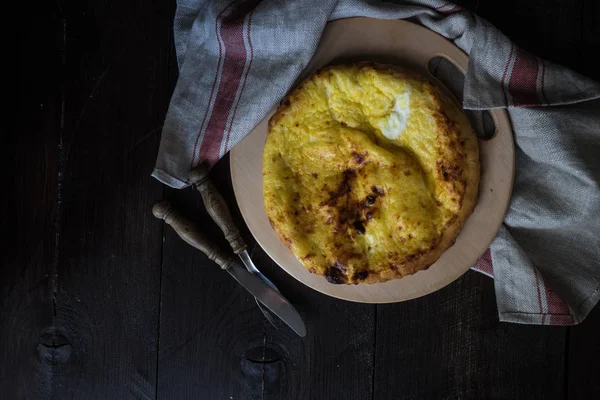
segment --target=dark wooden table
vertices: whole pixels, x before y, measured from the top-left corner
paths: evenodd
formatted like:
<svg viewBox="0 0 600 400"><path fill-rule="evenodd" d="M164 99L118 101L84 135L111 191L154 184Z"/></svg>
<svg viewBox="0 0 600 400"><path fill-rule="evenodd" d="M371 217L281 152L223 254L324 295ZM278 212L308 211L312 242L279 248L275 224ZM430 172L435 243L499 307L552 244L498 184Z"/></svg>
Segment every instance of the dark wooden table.
<svg viewBox="0 0 600 400"><path fill-rule="evenodd" d="M16 130L5 130L3 152L9 169L5 169L0 317L0 399L421 399L425 398L570 399L600 398L600 310L597 306L584 323L574 327L543 327L498 323L492 279L471 271L444 289L420 299L392 305L355 304L329 298L298 283L270 261L243 225L231 188L227 157L216 166L214 179L232 206L255 261L302 313L310 333L302 340L287 330L276 330L263 319L252 298L199 252L185 244L150 213L153 202L166 197L227 246L219 231L210 221L195 192L169 190L150 177L159 144L161 128L177 75L172 33L175 1L71 1L47 2L22 10L29 24L18 32L21 50L15 59L20 71ZM597 0L459 1L490 21L526 50L600 80L600 71L589 57L600 48L600 10Z"/></svg>

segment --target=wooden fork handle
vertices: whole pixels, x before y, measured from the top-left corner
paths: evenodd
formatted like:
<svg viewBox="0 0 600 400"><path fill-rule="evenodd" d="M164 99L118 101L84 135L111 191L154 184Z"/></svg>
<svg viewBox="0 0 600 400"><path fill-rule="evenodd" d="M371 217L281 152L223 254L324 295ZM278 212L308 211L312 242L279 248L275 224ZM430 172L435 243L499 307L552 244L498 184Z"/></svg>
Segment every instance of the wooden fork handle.
<svg viewBox="0 0 600 400"><path fill-rule="evenodd" d="M246 246L237 228L234 223L227 205L224 199L211 182L208 175L208 169L204 164L200 164L199 166L191 170L189 175L190 181L194 184L201 195L205 206L209 214L222 231L230 244L235 254L239 254L245 250Z"/></svg>
<svg viewBox="0 0 600 400"><path fill-rule="evenodd" d="M163 220L174 229L177 234L186 242L207 255L209 259L218 264L221 268L225 269L229 268L233 255L228 254L217 247L201 232L195 224L183 216L176 210L172 206L168 201L161 201L154 205L152 211L154 216Z"/></svg>

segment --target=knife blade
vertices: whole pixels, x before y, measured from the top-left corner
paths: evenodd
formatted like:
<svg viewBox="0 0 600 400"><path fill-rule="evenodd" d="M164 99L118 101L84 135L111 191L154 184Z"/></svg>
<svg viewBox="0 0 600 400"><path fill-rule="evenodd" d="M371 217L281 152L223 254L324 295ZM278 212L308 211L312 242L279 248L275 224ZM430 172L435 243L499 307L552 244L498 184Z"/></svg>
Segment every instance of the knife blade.
<svg viewBox="0 0 600 400"><path fill-rule="evenodd" d="M258 300L285 323L301 337L306 336L306 329L303 321L301 317L292 305L277 291L271 287L259 277L249 272L243 267L236 262L231 261L226 271L235 279Z"/></svg>
<svg viewBox="0 0 600 400"><path fill-rule="evenodd" d="M292 305L277 291L271 287L259 277L249 272L233 260L233 256L224 252L210 242L193 223L185 218L166 200L155 204L152 210L154 216L163 220L174 229L177 234L186 242L204 253L213 261L225 270L266 307L276 315L301 337L306 336L306 330L303 320Z"/></svg>
<svg viewBox="0 0 600 400"><path fill-rule="evenodd" d="M261 273L259 269L255 266L246 250L244 250L238 254L239 257L248 270L254 274L259 276L266 283L279 293L279 291L275 285L265 276Z"/></svg>

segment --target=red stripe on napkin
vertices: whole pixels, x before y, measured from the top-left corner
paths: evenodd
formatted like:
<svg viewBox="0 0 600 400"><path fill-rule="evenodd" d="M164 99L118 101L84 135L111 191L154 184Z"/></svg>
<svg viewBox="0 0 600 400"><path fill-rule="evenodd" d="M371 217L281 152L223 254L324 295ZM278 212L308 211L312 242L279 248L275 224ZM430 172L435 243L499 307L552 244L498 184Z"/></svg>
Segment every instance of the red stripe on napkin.
<svg viewBox="0 0 600 400"><path fill-rule="evenodd" d="M466 11L463 7L450 3L446 3L434 8L436 11L444 15L449 15L457 12ZM447 10L442 10L442 9L448 7L452 7Z"/></svg>
<svg viewBox="0 0 600 400"><path fill-rule="evenodd" d="M545 92L545 61L540 59L541 67L541 84L540 91L543 104L549 104Z"/></svg>
<svg viewBox="0 0 600 400"><path fill-rule="evenodd" d="M240 92L233 110L231 121L227 132L226 139L225 148L227 149L229 146L229 140L233 123L235 119L236 114L240 99L245 87L254 56L254 52L250 35L253 11L250 11L248 18L248 26L246 32L246 37L249 46L250 54L248 65L244 74L242 85L240 89Z"/></svg>
<svg viewBox="0 0 600 400"><path fill-rule="evenodd" d="M244 21L247 14L256 8L261 0L252 0L242 3L228 15L223 18L220 31L222 40L224 45L223 68L214 106L200 147L199 156L200 160L206 161L209 166L213 165L220 159L220 149L228 116L232 108L242 76L248 55L244 43Z"/></svg>
<svg viewBox="0 0 600 400"><path fill-rule="evenodd" d="M463 7L457 6L455 6L447 10L439 10L437 11L444 15L449 15L460 12L466 11Z"/></svg>
<svg viewBox="0 0 600 400"><path fill-rule="evenodd" d="M190 165L190 169L194 168L195 163L197 147L203 127L204 127L210 106L213 100L214 92L220 69L222 61L222 48L221 41L217 39L218 46L219 52L218 63L210 93L208 103L205 111L204 116L197 134L193 150L191 163ZM224 12L228 10L235 2L234 0L225 7L217 16L215 22L215 35L219 38L219 21Z"/></svg>
<svg viewBox="0 0 600 400"><path fill-rule="evenodd" d="M520 49L517 49L514 63L508 86L514 106L535 106L540 105L540 100L537 95L537 82L539 66L538 59Z"/></svg>
<svg viewBox="0 0 600 400"><path fill-rule="evenodd" d="M473 268L474 269L487 275L493 278L494 276L493 266L490 249L487 249L477 262Z"/></svg>

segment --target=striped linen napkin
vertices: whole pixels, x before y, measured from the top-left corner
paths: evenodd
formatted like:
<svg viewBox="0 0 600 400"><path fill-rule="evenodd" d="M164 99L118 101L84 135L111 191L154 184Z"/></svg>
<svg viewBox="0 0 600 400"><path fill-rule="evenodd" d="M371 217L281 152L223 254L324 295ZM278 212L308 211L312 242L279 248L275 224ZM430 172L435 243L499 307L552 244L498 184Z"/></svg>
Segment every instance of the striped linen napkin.
<svg viewBox="0 0 600 400"><path fill-rule="evenodd" d="M600 84L561 67L532 56L516 46L488 22L449 2L436 0L413 0L388 3L354 0L285 1L281 0L178 0L174 29L180 75L168 110L153 176L171 187L182 188L188 185L187 176L191 167L203 160L213 165L250 131L284 96L312 56L327 21L352 17L367 17L383 19L410 19L446 37L470 55L468 73L461 79L463 107L469 110L507 108L513 127L516 144L516 172L512 199L504 223L490 247L473 269L494 278L499 320L526 324L569 325L580 323L600 299Z"/></svg>

